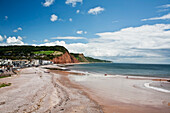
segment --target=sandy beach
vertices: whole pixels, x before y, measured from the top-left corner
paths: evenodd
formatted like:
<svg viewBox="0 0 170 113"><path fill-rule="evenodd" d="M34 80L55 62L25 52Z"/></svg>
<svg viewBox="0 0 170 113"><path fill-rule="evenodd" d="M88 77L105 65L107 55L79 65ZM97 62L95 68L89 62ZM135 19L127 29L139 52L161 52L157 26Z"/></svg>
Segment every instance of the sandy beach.
<svg viewBox="0 0 170 113"><path fill-rule="evenodd" d="M139 113L169 113L170 105L170 92L165 92L169 90L169 83L166 82L166 79L162 79L160 83L159 78L137 77L129 76L127 79L126 76L117 76L109 75L105 76L101 74L102 75L93 75L81 73L67 71L53 70L48 70L41 67L32 67L30 68L26 68L21 70L19 74L11 77L0 79L0 82L5 82L12 83L12 85L4 88L0 88L0 112L5 113L9 112L13 113L20 112L31 112L44 113L42 112L50 113L54 113L58 112L69 113L75 112L82 113L134 113L138 112ZM159 90L162 85L165 86L164 90ZM147 87L148 83L151 87ZM158 87L158 90L153 88Z"/></svg>
<svg viewBox="0 0 170 113"><path fill-rule="evenodd" d="M110 75L106 76L102 75L95 75L77 76L70 74L69 76L70 80L76 83L81 85L83 90L89 94L91 98L95 100L101 107L102 105L103 112L108 113L137 113L135 112L142 113L144 112L149 113L169 113L170 107L170 83L168 83L166 78L141 77L132 76L128 76L128 78L125 76L116 76ZM163 81L158 81L161 79Z"/></svg>
<svg viewBox="0 0 170 113"><path fill-rule="evenodd" d="M3 113L21 113L25 112L26 113L30 112L43 113L61 113L59 112L67 113L76 112L81 113L85 113L89 112L94 113L98 113L102 112L101 108L94 101L90 100L87 96L82 93L84 92L80 90L69 85L69 82L65 76L63 75L52 73L48 73L46 69L32 67L30 68L22 69L19 74L12 77L0 79L0 82L5 82L12 83L11 86L0 88L0 112Z"/></svg>

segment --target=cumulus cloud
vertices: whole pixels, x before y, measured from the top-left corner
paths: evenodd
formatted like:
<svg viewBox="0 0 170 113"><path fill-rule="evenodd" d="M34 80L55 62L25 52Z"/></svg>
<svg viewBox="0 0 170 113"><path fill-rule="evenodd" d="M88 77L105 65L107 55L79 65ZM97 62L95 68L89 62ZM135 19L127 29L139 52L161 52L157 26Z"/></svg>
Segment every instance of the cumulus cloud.
<svg viewBox="0 0 170 113"><path fill-rule="evenodd" d="M83 34L83 31L78 31L75 33L79 34Z"/></svg>
<svg viewBox="0 0 170 113"><path fill-rule="evenodd" d="M21 36L16 37L15 36L11 37L8 37L6 41L7 45L24 45L24 41L23 43L22 38Z"/></svg>
<svg viewBox="0 0 170 113"><path fill-rule="evenodd" d="M3 41L3 38L0 34L0 41Z"/></svg>
<svg viewBox="0 0 170 113"><path fill-rule="evenodd" d="M88 13L91 14L96 15L105 10L103 9L105 8L101 8L100 6L98 7L96 7L89 10Z"/></svg>
<svg viewBox="0 0 170 113"><path fill-rule="evenodd" d="M78 2L82 4L83 2L83 0L66 0L66 2L64 3L68 4L72 4L72 7L75 7Z"/></svg>
<svg viewBox="0 0 170 113"><path fill-rule="evenodd" d="M52 14L50 20L53 22L58 20L58 16L57 16L54 14Z"/></svg>
<svg viewBox="0 0 170 113"><path fill-rule="evenodd" d="M77 14L80 13L80 10L77 10L76 12Z"/></svg>
<svg viewBox="0 0 170 113"><path fill-rule="evenodd" d="M20 28L19 26L18 30L22 30L21 26Z"/></svg>
<svg viewBox="0 0 170 113"><path fill-rule="evenodd" d="M54 42L47 43L41 44L39 45L42 46L53 46L57 45L64 46L64 48L66 44L65 41L56 41Z"/></svg>
<svg viewBox="0 0 170 113"><path fill-rule="evenodd" d="M63 41L62 43L58 41L49 43L46 44L48 45L52 45L59 44L66 47L70 52L76 52L83 53L87 56L90 56L98 58L106 58L112 60L116 62L137 62L141 61L141 62L145 63L153 61L155 62L159 60L159 61L170 58L170 54L168 57L168 53L170 52L170 24L156 24L154 25L144 25L137 27L130 27L122 29L118 31L110 32L97 33L95 34L99 37L97 38L90 39L89 38L88 43L75 43L67 44Z"/></svg>
<svg viewBox="0 0 170 113"><path fill-rule="evenodd" d="M48 39L44 39L44 42L49 42L49 40Z"/></svg>
<svg viewBox="0 0 170 113"><path fill-rule="evenodd" d="M19 27L16 29L12 31L15 32L22 31L22 29L23 28Z"/></svg>
<svg viewBox="0 0 170 113"><path fill-rule="evenodd" d="M75 33L79 34L87 34L87 31L84 31L80 30Z"/></svg>
<svg viewBox="0 0 170 113"><path fill-rule="evenodd" d="M8 16L5 16L5 20L9 19L8 18Z"/></svg>
<svg viewBox="0 0 170 113"><path fill-rule="evenodd" d="M54 0L45 0L45 4L44 2L43 5L44 7L48 7L54 3Z"/></svg>
<svg viewBox="0 0 170 113"><path fill-rule="evenodd" d="M170 19L170 13L165 15L164 15L160 17L156 17L145 19L140 20L142 21L155 20L163 20Z"/></svg>
<svg viewBox="0 0 170 113"><path fill-rule="evenodd" d="M18 32L18 30L13 30L13 32Z"/></svg>
<svg viewBox="0 0 170 113"><path fill-rule="evenodd" d="M72 18L69 18L69 21L72 22Z"/></svg>
<svg viewBox="0 0 170 113"><path fill-rule="evenodd" d="M78 37L68 36L66 37L54 37L50 39L74 39L72 40L81 39L87 39L83 37Z"/></svg>

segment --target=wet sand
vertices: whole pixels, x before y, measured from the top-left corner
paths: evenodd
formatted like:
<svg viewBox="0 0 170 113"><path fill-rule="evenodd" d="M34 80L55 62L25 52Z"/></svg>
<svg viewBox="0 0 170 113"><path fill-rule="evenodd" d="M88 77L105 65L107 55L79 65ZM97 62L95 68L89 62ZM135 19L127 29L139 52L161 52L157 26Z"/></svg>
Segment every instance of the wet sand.
<svg viewBox="0 0 170 113"><path fill-rule="evenodd" d="M81 88L94 100L100 105L105 113L137 113L135 112L142 113L169 113L170 109L170 93L161 92L159 91L148 88L147 89L143 84L152 82L152 86L154 84L160 85L160 81L157 80L160 78L156 78L140 77L142 78L134 77L128 77L128 79L124 76L104 76L93 76L89 75L85 76L77 76L70 74L69 77L71 81L80 85L84 88ZM165 83L165 78L162 84L162 85L166 84L167 86L165 87L169 88L170 83L166 82Z"/></svg>

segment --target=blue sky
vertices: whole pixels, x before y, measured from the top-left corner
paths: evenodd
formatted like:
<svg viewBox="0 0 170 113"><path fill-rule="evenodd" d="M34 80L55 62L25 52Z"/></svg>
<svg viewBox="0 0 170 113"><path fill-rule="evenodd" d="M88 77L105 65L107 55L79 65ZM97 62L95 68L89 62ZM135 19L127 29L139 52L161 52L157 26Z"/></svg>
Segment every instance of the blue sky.
<svg viewBox="0 0 170 113"><path fill-rule="evenodd" d="M100 58L107 59L117 62L152 63L170 63L170 16L170 4L169 0L0 0L0 45L21 45L26 44L33 45L62 45L66 47L70 52L79 52L83 53L88 56L92 56L96 58Z"/></svg>

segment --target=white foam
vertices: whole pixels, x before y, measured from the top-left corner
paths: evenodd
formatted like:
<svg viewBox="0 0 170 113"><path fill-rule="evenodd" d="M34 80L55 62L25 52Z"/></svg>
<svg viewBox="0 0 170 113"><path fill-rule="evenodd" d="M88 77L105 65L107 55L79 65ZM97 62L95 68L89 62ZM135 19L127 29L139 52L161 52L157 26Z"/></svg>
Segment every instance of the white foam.
<svg viewBox="0 0 170 113"><path fill-rule="evenodd" d="M85 75L86 76L80 76L68 75L68 77L75 81L79 82L82 81L87 81L85 80L89 79L89 77Z"/></svg>
<svg viewBox="0 0 170 113"><path fill-rule="evenodd" d="M144 86L148 88L156 90L161 92L170 93L170 91L165 89L156 87L150 86L151 83L145 83Z"/></svg>
<svg viewBox="0 0 170 113"><path fill-rule="evenodd" d="M70 70L69 72L80 73L87 75L89 75L89 72L81 71L74 70Z"/></svg>

